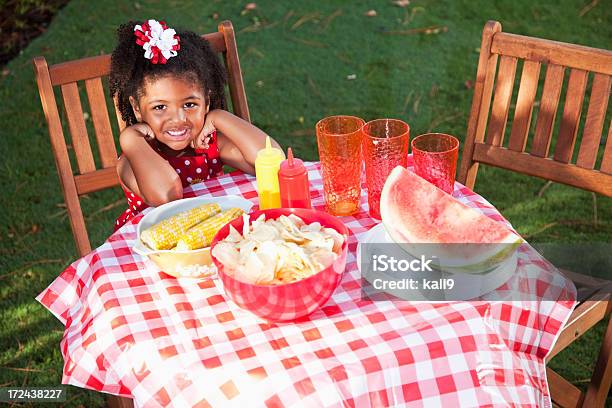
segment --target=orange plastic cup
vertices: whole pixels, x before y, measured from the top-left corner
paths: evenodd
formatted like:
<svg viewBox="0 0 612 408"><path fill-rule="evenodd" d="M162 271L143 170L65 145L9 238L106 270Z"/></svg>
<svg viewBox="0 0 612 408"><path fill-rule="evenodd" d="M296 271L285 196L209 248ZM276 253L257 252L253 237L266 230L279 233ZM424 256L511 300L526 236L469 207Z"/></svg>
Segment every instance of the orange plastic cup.
<svg viewBox="0 0 612 408"><path fill-rule="evenodd" d="M366 178L366 183L368 194L369 213L371 217L380 219L380 198L384 183L392 170L397 166L407 167L409 144L409 125L402 120L394 119L378 119L366 123L363 128L362 147L365 162Z"/></svg>
<svg viewBox="0 0 612 408"><path fill-rule="evenodd" d="M355 214L359 209L359 203L361 192L360 182L362 161L361 143L362 127L365 121L357 117L340 115L325 118L316 123L316 131L319 155L321 165L326 211L331 214L341 216Z"/></svg>
<svg viewBox="0 0 612 408"><path fill-rule="evenodd" d="M448 134L436 133L428 133L416 137L412 142L412 150L415 173L444 191L449 194L453 194L459 143L458 139Z"/></svg>

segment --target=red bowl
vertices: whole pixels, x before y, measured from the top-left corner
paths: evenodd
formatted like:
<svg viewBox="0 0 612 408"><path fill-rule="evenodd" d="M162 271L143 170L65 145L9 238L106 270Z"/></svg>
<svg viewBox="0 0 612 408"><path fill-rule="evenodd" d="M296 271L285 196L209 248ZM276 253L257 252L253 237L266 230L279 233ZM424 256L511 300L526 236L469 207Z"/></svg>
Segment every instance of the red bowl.
<svg viewBox="0 0 612 408"><path fill-rule="evenodd" d="M237 218L217 232L211 244L211 255L223 284L225 292L238 306L251 312L260 317L270 321L285 321L294 320L308 315L327 302L338 285L345 270L348 244L348 231L345 225L335 217L317 210L294 208L281 208L256 211L248 214L250 221L256 220L261 214L265 214L266 220L275 219L283 215L295 214L308 224L318 222L324 227L332 228L345 237L341 252L332 265L304 279L282 285L261 285L244 282L236 279L224 271L224 266L212 254L216 244L227 237L230 224L241 233L244 222L242 217Z"/></svg>

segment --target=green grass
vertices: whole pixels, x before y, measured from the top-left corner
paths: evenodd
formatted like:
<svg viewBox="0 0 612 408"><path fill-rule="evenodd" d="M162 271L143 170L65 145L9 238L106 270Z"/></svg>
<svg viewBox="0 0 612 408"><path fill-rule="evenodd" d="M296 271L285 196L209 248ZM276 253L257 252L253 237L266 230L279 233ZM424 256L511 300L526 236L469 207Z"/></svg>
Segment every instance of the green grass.
<svg viewBox="0 0 612 408"><path fill-rule="evenodd" d="M252 120L286 147L293 146L295 154L310 161L317 157L313 125L322 117L334 114L354 114L367 120L380 117L397 117L408 121L413 136L435 129L464 138L473 90L466 86L466 81L474 81L482 28L487 19L500 20L506 31L609 49L612 32L612 10L601 2L581 17L581 12L590 1L548 0L534 3L527 0L453 2L415 0L406 8L397 7L390 1L330 1L283 2L260 0L256 10L243 14L243 1L122 1L91 2L74 0L61 10L46 32L7 65L9 73L0 79L0 173L1 208L0 227L0 351L0 386L39 386L60 384L63 361L58 346L63 334L62 325L33 299L77 256L65 211L30 61L33 56L45 55L50 63L112 51L115 26L129 19L163 18L173 26L185 27L198 32L210 32L225 18L234 22ZM536 241L610 242L612 237L612 199L597 197L598 224L593 223L593 199L591 194L555 184L538 196L545 182L485 167L480 170L476 190L500 209L521 233ZM583 387L603 332L603 325L551 362L552 367ZM112 231L112 224L122 207L96 212L121 198L118 190L91 195L83 201L93 245L98 246ZM66 406L97 406L103 402L100 394L72 388ZM384 33L433 26L447 27L436 34L393 35ZM377 17L365 17L364 12L375 9Z"/></svg>

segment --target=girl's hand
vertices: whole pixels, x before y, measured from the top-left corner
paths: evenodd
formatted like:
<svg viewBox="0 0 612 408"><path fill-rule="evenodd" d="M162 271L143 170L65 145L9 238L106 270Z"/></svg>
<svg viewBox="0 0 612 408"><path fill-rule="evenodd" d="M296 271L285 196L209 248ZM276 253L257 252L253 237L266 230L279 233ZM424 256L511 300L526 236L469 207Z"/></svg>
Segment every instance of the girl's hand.
<svg viewBox="0 0 612 408"><path fill-rule="evenodd" d="M195 149L206 149L209 147L209 143L212 137L212 133L216 131L216 128L213 122L213 116L210 111L206 116L205 123L202 130L199 135L197 135L191 143L191 147Z"/></svg>
<svg viewBox="0 0 612 408"><path fill-rule="evenodd" d="M139 133L139 134L147 140L150 140L155 139L155 135L153 131L150 126L146 123L142 122L139 122L129 127L132 129Z"/></svg>
<svg viewBox="0 0 612 408"><path fill-rule="evenodd" d="M121 132L120 137L120 144L123 151L129 150L134 147L141 148L143 141L148 142L155 139L155 135L153 131L149 125L143 122L140 122L133 125L127 127Z"/></svg>
<svg viewBox="0 0 612 408"><path fill-rule="evenodd" d="M122 156L117 165L118 174L122 183L132 191L142 197L148 205L157 206L177 199L182 198L183 190L180 178L175 170L151 145L150 140L155 139L155 135L150 126L144 122L140 122L125 128L120 135L120 144L122 152Z"/></svg>

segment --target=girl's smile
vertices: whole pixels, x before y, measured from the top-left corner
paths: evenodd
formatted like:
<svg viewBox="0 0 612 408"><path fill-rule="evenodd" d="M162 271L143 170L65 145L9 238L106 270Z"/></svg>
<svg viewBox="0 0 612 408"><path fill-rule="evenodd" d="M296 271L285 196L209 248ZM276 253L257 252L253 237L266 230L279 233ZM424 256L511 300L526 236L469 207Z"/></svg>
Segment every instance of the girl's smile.
<svg viewBox="0 0 612 408"><path fill-rule="evenodd" d="M183 128L181 129L177 129L165 130L165 133L172 139L178 142L178 141L182 141L187 139L191 140L192 139L191 130L190 128Z"/></svg>
<svg viewBox="0 0 612 408"><path fill-rule="evenodd" d="M208 108L208 104L203 90L193 82L170 75L145 81L142 95L137 101L130 99L138 121L148 124L158 141L172 150L179 152L189 147L192 141L203 129Z"/></svg>

